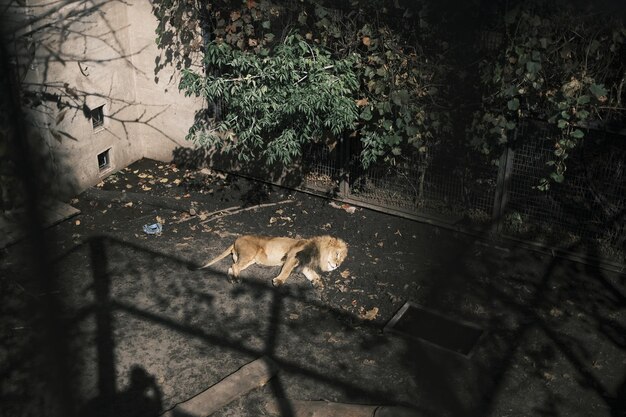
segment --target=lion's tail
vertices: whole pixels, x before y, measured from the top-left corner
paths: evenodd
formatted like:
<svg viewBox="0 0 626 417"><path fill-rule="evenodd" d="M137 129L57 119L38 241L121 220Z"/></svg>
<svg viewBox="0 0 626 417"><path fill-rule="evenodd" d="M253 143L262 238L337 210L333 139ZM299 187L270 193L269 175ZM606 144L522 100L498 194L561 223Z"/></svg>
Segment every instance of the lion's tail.
<svg viewBox="0 0 626 417"><path fill-rule="evenodd" d="M233 252L234 248L234 245L235 244L231 245L223 252L220 255L204 264L204 265L197 268L196 267L197 270L205 268L212 265L217 262L226 257Z"/></svg>

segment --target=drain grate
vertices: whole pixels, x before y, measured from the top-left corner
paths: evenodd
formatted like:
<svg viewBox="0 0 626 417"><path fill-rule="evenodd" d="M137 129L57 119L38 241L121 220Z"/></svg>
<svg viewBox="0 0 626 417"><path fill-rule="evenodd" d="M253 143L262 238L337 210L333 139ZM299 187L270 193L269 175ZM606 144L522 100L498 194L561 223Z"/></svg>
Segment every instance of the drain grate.
<svg viewBox="0 0 626 417"><path fill-rule="evenodd" d="M396 333L408 337L425 341L429 343L465 356L469 357L483 333L482 329L474 325L449 318L407 301L385 327L383 331Z"/></svg>

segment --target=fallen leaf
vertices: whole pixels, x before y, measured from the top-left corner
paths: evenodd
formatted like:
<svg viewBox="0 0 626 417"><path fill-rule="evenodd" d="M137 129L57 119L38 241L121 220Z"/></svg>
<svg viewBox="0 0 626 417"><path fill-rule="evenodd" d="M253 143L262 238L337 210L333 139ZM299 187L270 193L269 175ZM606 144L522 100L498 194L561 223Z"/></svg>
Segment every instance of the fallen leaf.
<svg viewBox="0 0 626 417"><path fill-rule="evenodd" d="M341 207L343 210L350 214L352 214L356 211L356 207L348 205L349 204L343 204Z"/></svg>
<svg viewBox="0 0 626 417"><path fill-rule="evenodd" d="M378 242L377 245L378 246L382 248L383 246L384 248L384 242L380 241L382 242Z"/></svg>
<svg viewBox="0 0 626 417"><path fill-rule="evenodd" d="M169 180L167 178L163 178L159 180L161 181L159 182L163 183L167 183Z"/></svg>
<svg viewBox="0 0 626 417"><path fill-rule="evenodd" d="M349 277L350 276L350 272L349 269L345 269L347 270L342 271L340 274L341 277L345 279Z"/></svg>
<svg viewBox="0 0 626 417"><path fill-rule="evenodd" d="M126 184L126 188L129 189L134 187L130 184Z"/></svg>
<svg viewBox="0 0 626 417"><path fill-rule="evenodd" d="M377 316L379 311L378 307L373 307L373 308L365 312L362 316L363 319L368 320L370 321L375 319Z"/></svg>
<svg viewBox="0 0 626 417"><path fill-rule="evenodd" d="M556 378L553 374L546 372L544 372L543 375L544 379L548 381L552 381L556 379Z"/></svg>
<svg viewBox="0 0 626 417"><path fill-rule="evenodd" d="M363 45L368 46L372 45L371 44L371 40L370 37L366 36L365 35L362 39L362 41Z"/></svg>
<svg viewBox="0 0 626 417"><path fill-rule="evenodd" d="M163 226L165 223L165 221L160 216L156 216L156 218L155 218L157 222L157 223L161 223Z"/></svg>
<svg viewBox="0 0 626 417"><path fill-rule="evenodd" d="M387 294L391 302L395 304L396 303L400 301L401 301L400 297L395 296L395 295L390 292L387 292Z"/></svg>
<svg viewBox="0 0 626 417"><path fill-rule="evenodd" d="M289 319L292 320L297 320L299 317L299 315L294 313L292 313L289 315Z"/></svg>
<svg viewBox="0 0 626 417"><path fill-rule="evenodd" d="M133 206L133 203L131 202L129 202L125 204L124 203L123 207L129 207L129 208Z"/></svg>
<svg viewBox="0 0 626 417"><path fill-rule="evenodd" d="M181 180L177 178L178 179L176 179L172 182L176 185L179 185L181 182Z"/></svg>

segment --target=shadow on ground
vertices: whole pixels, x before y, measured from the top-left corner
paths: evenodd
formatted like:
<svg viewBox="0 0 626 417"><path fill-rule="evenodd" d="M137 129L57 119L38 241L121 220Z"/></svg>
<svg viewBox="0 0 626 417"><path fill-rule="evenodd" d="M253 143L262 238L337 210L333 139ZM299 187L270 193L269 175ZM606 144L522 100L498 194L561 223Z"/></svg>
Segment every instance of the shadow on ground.
<svg viewBox="0 0 626 417"><path fill-rule="evenodd" d="M265 386L219 410L214 416L267 416L264 405L276 399L334 401L367 404L401 404L424 416L544 415L549 416L620 416L625 412L619 400L624 393L624 276L607 272L598 265L583 265L523 250L493 248L471 238L365 209L349 214L329 206L326 200L269 187L262 202L276 204L225 216L202 217L204 212L237 204L243 207L252 184L233 179L210 185L212 193L196 190L198 215L191 217L175 210L122 202L76 201L83 214L54 228L47 237L54 255L43 260L28 242L9 248L2 257L3 339L7 341L7 359L1 367L3 408L12 416L42 414L50 394L46 384L28 378L39 375L39 364L55 361L62 365L69 411L107 416L155 416L202 391L250 361L266 355L279 366L279 373ZM319 299L303 277L294 276L279 290L269 284L276 269L252 267L245 271L241 284L231 285L224 274L230 263L224 260L211 269L195 271L189 269L221 251L237 235L247 233L296 236L331 233L350 243L350 255L339 270L325 276L326 290ZM412 301L453 318L471 321L487 331L469 358L426 343L383 333L381 329L405 301ZM162 175L167 168L144 162L120 173L110 187L126 188L133 171ZM166 198L189 199L185 181L198 180L181 169L175 173L182 182L175 187L150 190ZM51 323L62 331L58 336L66 350L42 349L39 331ZM30 270L36 262L60 275L42 292L29 279L46 269ZM162 236L146 236L141 231L142 225L159 217L165 224ZM282 417L292 415L290 401L280 401ZM365 318L375 306L379 310L372 321ZM44 306L51 295L56 302L52 309Z"/></svg>

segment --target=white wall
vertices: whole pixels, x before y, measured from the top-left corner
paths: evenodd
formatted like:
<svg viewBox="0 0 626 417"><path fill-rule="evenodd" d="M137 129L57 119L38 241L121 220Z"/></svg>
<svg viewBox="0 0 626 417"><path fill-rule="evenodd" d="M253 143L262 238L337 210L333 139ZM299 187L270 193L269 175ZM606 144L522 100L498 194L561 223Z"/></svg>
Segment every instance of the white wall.
<svg viewBox="0 0 626 417"><path fill-rule="evenodd" d="M24 74L24 88L41 93L41 104L28 110L28 121L41 135L35 135L35 141L40 141L42 153L49 153L49 161L54 166L57 189L67 197L99 182L106 176L144 157L167 161L172 160L172 150L178 146L191 146L184 138L193 121L195 111L201 104L198 100L186 98L178 92L174 68L166 68L159 73L158 82L155 78L155 59L159 53L155 43L157 21L152 13L151 2L144 0L125 2L97 0L71 2L63 8L55 9L61 3L44 0L33 0L20 9L14 1L12 11L16 18L10 19L18 39L25 39L26 34L31 33L33 49L24 44L17 45L16 59ZM88 115L90 110L104 104L104 126L94 129ZM109 150L111 167L102 171L98 165L98 154ZM26 19L39 16L46 16L29 25L25 25ZM0 0L0 6L4 6L9 0Z"/></svg>

